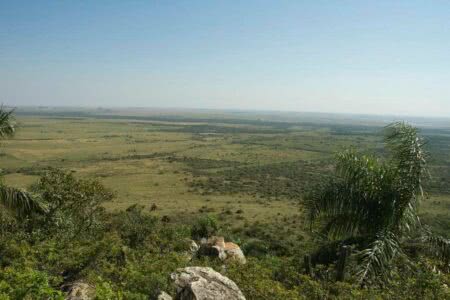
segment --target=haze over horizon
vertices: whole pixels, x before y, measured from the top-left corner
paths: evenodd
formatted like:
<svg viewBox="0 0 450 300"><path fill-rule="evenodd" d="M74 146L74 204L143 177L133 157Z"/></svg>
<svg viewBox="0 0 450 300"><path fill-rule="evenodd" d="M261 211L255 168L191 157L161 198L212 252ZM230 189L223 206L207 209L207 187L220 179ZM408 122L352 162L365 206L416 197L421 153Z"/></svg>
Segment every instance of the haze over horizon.
<svg viewBox="0 0 450 300"><path fill-rule="evenodd" d="M13 106L99 106L225 109L429 116L442 117L450 115L450 1L350 1L340 2L310 1L246 1L242 3L231 1L192 1L162 2L114 1L93 3L46 1L1 1L0 6L0 102Z"/></svg>

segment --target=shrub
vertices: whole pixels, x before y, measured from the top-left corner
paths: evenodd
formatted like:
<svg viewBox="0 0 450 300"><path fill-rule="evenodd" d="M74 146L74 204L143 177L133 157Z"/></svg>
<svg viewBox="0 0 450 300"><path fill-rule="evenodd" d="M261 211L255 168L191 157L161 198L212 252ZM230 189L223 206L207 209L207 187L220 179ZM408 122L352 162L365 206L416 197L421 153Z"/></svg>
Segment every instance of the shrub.
<svg viewBox="0 0 450 300"><path fill-rule="evenodd" d="M255 299L264 299L268 300L275 299L286 299L295 300L306 299L299 295L297 291L286 288L281 282L274 280L273 276L274 262L272 261L262 261L250 258L247 263L248 264L242 265L232 264L228 267L226 275L236 283L242 291L248 300Z"/></svg>
<svg viewBox="0 0 450 300"><path fill-rule="evenodd" d="M269 247L266 242L262 241L258 239L251 239L244 243L241 247L244 253L248 256L253 256L257 257L264 256L269 254Z"/></svg>
<svg viewBox="0 0 450 300"><path fill-rule="evenodd" d="M135 248L143 245L145 241L150 235L154 230L157 219L151 215L147 214L143 211L144 207L135 204L127 208L126 210L119 213L115 216L113 222L113 226L119 233L121 237L124 241L126 245L130 247Z"/></svg>
<svg viewBox="0 0 450 300"><path fill-rule="evenodd" d="M6 268L0 271L0 299L22 300L23 299L55 299L62 300L64 299L61 292L54 289L49 285L49 276L43 272L41 272L27 268L18 270L13 268Z"/></svg>
<svg viewBox="0 0 450 300"><path fill-rule="evenodd" d="M85 231L98 229L102 224L101 218L104 212L103 203L109 201L113 198L113 194L101 184L97 181L92 180L78 179L71 173L56 169L52 169L45 174L33 188L36 193L40 194L48 209L48 213L46 213L42 219L37 220L32 226L44 229L44 236L56 234L60 234L61 237L70 238L81 234Z"/></svg>
<svg viewBox="0 0 450 300"><path fill-rule="evenodd" d="M195 223L193 224L191 232L191 235L193 239L198 239L210 237L218 232L219 228L217 221L214 217L207 215L206 215L197 219Z"/></svg>

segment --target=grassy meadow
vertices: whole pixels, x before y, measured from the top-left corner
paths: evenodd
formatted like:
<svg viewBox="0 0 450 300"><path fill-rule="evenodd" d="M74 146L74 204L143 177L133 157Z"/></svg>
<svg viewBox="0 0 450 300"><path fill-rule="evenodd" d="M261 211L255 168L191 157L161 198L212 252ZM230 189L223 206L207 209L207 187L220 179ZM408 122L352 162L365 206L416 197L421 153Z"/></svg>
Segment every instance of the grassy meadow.
<svg viewBox="0 0 450 300"><path fill-rule="evenodd" d="M304 228L301 201L303 192L331 172L334 153L349 147L382 155L381 133L385 120L364 120L310 116L263 116L233 113L212 115L203 113L163 112L148 114L138 111L61 111L19 110L17 115L18 129L15 138L4 142L0 151L0 160L6 184L26 188L36 182L43 170L54 167L70 170L80 177L97 179L116 193L116 198L106 208L113 210L122 210L133 204L143 205L150 210L155 205L154 215L167 216L173 221L188 220L198 214L205 213L216 215L230 229L244 228L258 224L270 224L275 231L302 232L295 229ZM450 230L450 185L448 181L450 173L450 128L443 125L432 127L427 124L422 130L428 141L431 179L427 185L429 197L423 204L422 213L426 221L446 235Z"/></svg>

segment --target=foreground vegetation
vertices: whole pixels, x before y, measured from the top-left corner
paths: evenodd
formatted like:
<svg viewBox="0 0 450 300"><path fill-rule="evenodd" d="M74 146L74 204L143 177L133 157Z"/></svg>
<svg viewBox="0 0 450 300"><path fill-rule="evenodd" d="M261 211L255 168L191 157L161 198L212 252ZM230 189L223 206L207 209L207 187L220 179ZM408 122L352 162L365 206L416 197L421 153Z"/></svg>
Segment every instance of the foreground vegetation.
<svg viewBox="0 0 450 300"><path fill-rule="evenodd" d="M195 237L199 231L234 237L225 230L221 230L214 219L206 223L201 217L192 227L164 222L137 206L133 206L122 212L113 214L107 213L100 205L105 201L109 201L112 195L95 181L77 180L72 175L59 171L52 171L43 176L34 189L35 195L41 195L42 203L49 207L50 213L20 216L2 211L1 219L2 233L0 244L1 261L0 290L0 299L64 299L60 289L64 284L81 278L96 285L97 299L147 299L155 297L161 290L170 291L169 274L178 268L190 265L209 265L221 271L220 262L207 259L196 259L189 261L186 257L190 238ZM334 265L316 265L313 277L305 274L303 262L304 249L300 249L292 256L276 256L268 254L264 246L257 244L247 244L246 249L250 259L246 265L229 264L224 272L228 277L236 282L248 299L323 299L346 298L365 299L369 298L400 299L444 299L450 296L445 285L450 283L448 276L433 269L440 262L427 259L420 255L415 258L412 267L406 267L400 259L390 271L390 279L381 285L377 284L362 286L352 279L342 282L335 281Z"/></svg>
<svg viewBox="0 0 450 300"><path fill-rule="evenodd" d="M6 204L0 214L0 299L63 299L61 287L80 278L95 285L98 299L153 299L161 290L170 291L169 274L178 268L189 265L205 265L214 267L236 282L248 299L449 299L448 262L423 251L423 246L414 239L406 241L401 255L392 256L387 252L388 259L379 264L384 271L389 264L389 274L382 280L375 280L377 276L363 278L351 274L360 265L358 260L347 260L344 277L336 276L337 253L326 249L340 249L341 240L356 238L361 234L369 237L362 245L377 244L380 230L389 229L394 223L383 214L351 226L334 227L334 233L327 236L310 230L308 219L313 207L300 200L313 186L333 180L334 161L333 156L336 151L354 144L361 151L386 155L379 128L338 126L334 128L313 124L262 123L258 121L240 121L213 123L209 120L157 120L152 123L145 119L138 123L85 118L75 119L43 118L21 118L22 127L15 139L4 143L4 154L1 158L7 183L17 187L29 182L27 195L37 203L26 206ZM446 173L448 160L445 151L446 131L436 131L430 137L430 170L435 175L432 180L423 179L424 189L431 192L432 200L424 200L423 224L434 218L436 223L429 222L433 230L445 235L449 233ZM223 270L220 262L204 258L186 259L190 239L217 233L241 245L249 261L246 265L230 264ZM368 180L358 181L366 184L376 182L379 174L389 174L383 187L396 180L388 165L379 165L369 158ZM414 181L414 189L405 186L406 195L400 192L400 199L406 200L417 194L418 184ZM312 270L304 258L313 253L322 254L322 260L312 261ZM325 189L319 188L310 195L317 200ZM353 154L346 153L341 161L352 161ZM376 204L379 194L373 193Z"/></svg>

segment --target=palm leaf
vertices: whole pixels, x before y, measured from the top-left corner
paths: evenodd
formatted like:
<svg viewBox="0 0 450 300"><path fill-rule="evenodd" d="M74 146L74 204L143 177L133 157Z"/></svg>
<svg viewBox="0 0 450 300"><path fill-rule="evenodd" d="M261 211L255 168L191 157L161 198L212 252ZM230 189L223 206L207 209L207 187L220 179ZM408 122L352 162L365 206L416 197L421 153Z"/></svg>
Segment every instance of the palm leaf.
<svg viewBox="0 0 450 300"><path fill-rule="evenodd" d="M32 213L42 213L46 211L45 206L40 202L38 198L25 191L18 189L4 186L0 184L0 204L1 204L8 209L16 213L17 215L22 216L28 215Z"/></svg>
<svg viewBox="0 0 450 300"><path fill-rule="evenodd" d="M376 240L372 242L371 246L363 251L359 252L358 256L361 262L357 271L357 275L358 279L361 284L365 282L369 279L372 279L378 277L382 279L387 277L389 273L389 266L395 256L402 252L396 234L390 231L384 231L377 235Z"/></svg>
<svg viewBox="0 0 450 300"><path fill-rule="evenodd" d="M450 261L450 240L440 236L432 234L428 228L424 228L422 238L422 242L429 246L427 248L428 253L437 258L441 260L449 267Z"/></svg>
<svg viewBox="0 0 450 300"><path fill-rule="evenodd" d="M387 145L391 152L391 163L394 167L397 173L395 184L400 196L395 207L395 220L398 226L402 226L401 224L405 219L405 217L411 216L411 209L414 213L418 205L423 196L422 181L427 173L426 166L426 153L423 149L425 142L418 134L418 129L402 122L389 125L385 130L385 137ZM417 217L409 218L409 221L413 221Z"/></svg>
<svg viewBox="0 0 450 300"><path fill-rule="evenodd" d="M337 156L336 177L331 179L308 195L305 199L305 204L309 212L309 218L311 222L319 218L328 219L325 229L336 237L346 238L364 233L373 236L381 229L392 223L392 204L399 195L391 185L394 175L385 165L375 158L359 154L353 151L347 151Z"/></svg>
<svg viewBox="0 0 450 300"><path fill-rule="evenodd" d="M427 154L423 149L425 142L418 134L418 129L402 122L398 122L390 125L385 128L385 139L387 146L390 150L392 163L396 166L401 182L405 185L405 189L409 189L413 193L422 192L421 184L424 176L426 173L426 160Z"/></svg>
<svg viewBox="0 0 450 300"><path fill-rule="evenodd" d="M0 107L0 138L5 138L10 137L14 134L15 130L14 123L13 114L13 110L9 110L9 111L6 110L2 107Z"/></svg>

